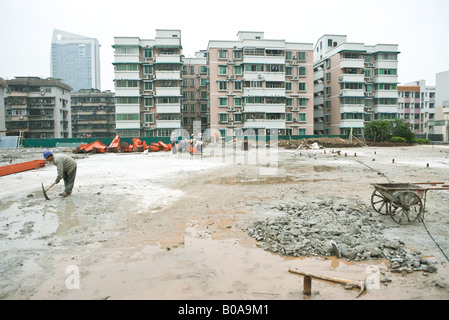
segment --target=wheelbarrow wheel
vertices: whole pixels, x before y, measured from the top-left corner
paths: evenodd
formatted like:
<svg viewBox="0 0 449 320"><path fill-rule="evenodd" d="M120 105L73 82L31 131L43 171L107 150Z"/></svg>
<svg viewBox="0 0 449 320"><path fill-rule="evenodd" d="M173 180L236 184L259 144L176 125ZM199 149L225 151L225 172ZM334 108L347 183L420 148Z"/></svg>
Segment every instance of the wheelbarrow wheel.
<svg viewBox="0 0 449 320"><path fill-rule="evenodd" d="M423 205L421 197L417 193L410 191L400 191L394 195L391 201L389 209L390 214L393 220L399 224L403 225L413 223L420 217L423 212Z"/></svg>
<svg viewBox="0 0 449 320"><path fill-rule="evenodd" d="M378 190L374 190L371 197L371 202L373 209L377 212L382 215L388 215L389 213L389 202Z"/></svg>

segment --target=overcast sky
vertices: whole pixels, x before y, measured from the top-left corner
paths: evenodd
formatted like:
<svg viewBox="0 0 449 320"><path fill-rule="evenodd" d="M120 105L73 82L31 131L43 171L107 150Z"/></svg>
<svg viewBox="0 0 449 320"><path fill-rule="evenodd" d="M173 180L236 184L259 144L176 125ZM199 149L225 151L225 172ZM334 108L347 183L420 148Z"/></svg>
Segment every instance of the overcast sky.
<svg viewBox="0 0 449 320"><path fill-rule="evenodd" d="M112 46L115 36L135 36L144 39L155 39L155 29L181 29L183 53L186 57L193 56L197 50L207 49L209 40L237 40L237 31L264 31L266 39L284 39L289 42L315 43L324 34L346 34L348 42L364 43L368 45L383 43L399 45L399 82L404 83L425 79L427 85L435 85L435 74L449 70L449 0L322 0L318 1L288 0L279 1L269 0L228 0L219 2L208 0L19 0L0 0L0 77L11 80L16 76L37 76L45 78L50 76L50 55L53 30L57 29L98 39L101 46L101 89L114 91L113 79L114 75L112 63L114 59Z"/></svg>

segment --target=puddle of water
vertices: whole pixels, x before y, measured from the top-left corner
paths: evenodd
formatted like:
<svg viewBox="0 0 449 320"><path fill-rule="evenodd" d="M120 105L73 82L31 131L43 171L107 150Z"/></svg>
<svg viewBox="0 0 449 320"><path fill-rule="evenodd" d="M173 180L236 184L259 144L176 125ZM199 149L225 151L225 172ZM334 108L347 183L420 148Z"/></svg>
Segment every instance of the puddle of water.
<svg viewBox="0 0 449 320"><path fill-rule="evenodd" d="M221 185L235 185L239 184L250 185L257 185L280 184L292 183L305 182L317 182L326 181L326 179L304 179L290 175L265 176L255 175L252 178L247 175L239 175L237 176L220 177L209 180L205 182L206 184ZM288 166L289 172L299 173L308 172L316 172L320 173L333 171L341 169L337 167L322 165L317 166Z"/></svg>

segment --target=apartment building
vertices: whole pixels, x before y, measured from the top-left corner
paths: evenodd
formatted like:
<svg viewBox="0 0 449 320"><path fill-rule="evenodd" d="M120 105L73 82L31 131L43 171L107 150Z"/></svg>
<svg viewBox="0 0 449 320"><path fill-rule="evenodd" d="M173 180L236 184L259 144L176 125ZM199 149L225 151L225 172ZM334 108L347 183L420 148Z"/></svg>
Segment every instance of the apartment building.
<svg viewBox="0 0 449 320"><path fill-rule="evenodd" d="M434 123L430 122L429 125L433 125L436 135L441 135L442 141L449 142L449 83L449 69L448 71L442 72L436 74L436 82L435 119Z"/></svg>
<svg viewBox="0 0 449 320"><path fill-rule="evenodd" d="M434 127L431 122L435 120L435 86L427 86L424 80L407 83L403 86L398 86L398 118L404 119L405 122L410 124L413 132L417 135L423 135L434 134Z"/></svg>
<svg viewBox="0 0 449 320"><path fill-rule="evenodd" d="M394 44L380 44L371 46L360 43L353 43L347 42L347 36L327 34L319 39L314 47L314 133L318 135L343 135L350 132L354 135L363 135L365 122L380 119L393 119L397 117L398 99L398 92L397 88L398 80L397 74L398 66L398 46Z"/></svg>
<svg viewBox="0 0 449 320"><path fill-rule="evenodd" d="M81 90L76 93L72 93L71 98L71 112L72 134L72 138L80 138L84 137L91 138L111 138L115 137L115 100L113 92L102 92L98 90L90 89L92 90Z"/></svg>
<svg viewBox="0 0 449 320"><path fill-rule="evenodd" d="M181 30L156 29L156 38L147 40L136 37L115 37L113 47L115 51L114 55L116 110L116 132L123 137L149 137L156 136L161 137L170 136L172 130L181 128L181 108L182 96L181 92L182 82L182 59Z"/></svg>
<svg viewBox="0 0 449 320"><path fill-rule="evenodd" d="M72 134L70 122L71 112L71 105L70 92L73 90L71 86L57 79L42 79L38 77L15 77L15 79L6 81L8 86L5 102L5 118L7 132L7 136L17 136L21 135L25 138L33 139L56 138L71 138Z"/></svg>
<svg viewBox="0 0 449 320"><path fill-rule="evenodd" d="M60 79L71 86L74 91L91 88L101 90L100 71L100 45L97 39L83 36L56 29L53 32L51 47L51 77Z"/></svg>
<svg viewBox="0 0 449 320"><path fill-rule="evenodd" d="M182 128L188 132L198 134L193 130L201 130L202 133L207 129L209 116L208 111L208 77L207 54L207 50L197 51L194 57L183 57L182 90Z"/></svg>
<svg viewBox="0 0 449 320"><path fill-rule="evenodd" d="M209 88L210 129L219 130L222 135L241 135L245 130L252 129L259 134L302 135L313 135L313 56L312 52L313 44L301 43L290 43L280 39L264 39L264 32L238 31L237 40L210 40L208 46Z"/></svg>
<svg viewBox="0 0 449 320"><path fill-rule="evenodd" d="M5 115L5 104L6 90L8 87L7 81L0 77L0 137L5 136L6 136L6 132Z"/></svg>

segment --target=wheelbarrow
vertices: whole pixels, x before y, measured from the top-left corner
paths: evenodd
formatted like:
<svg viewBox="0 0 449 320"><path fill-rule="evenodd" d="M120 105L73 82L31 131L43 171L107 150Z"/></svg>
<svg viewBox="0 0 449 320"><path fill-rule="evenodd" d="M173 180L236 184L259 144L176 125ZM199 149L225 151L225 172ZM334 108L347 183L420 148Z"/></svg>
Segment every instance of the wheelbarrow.
<svg viewBox="0 0 449 320"><path fill-rule="evenodd" d="M449 185L447 185L443 182L427 182L423 183L400 183L378 184L371 184L375 189L371 197L371 203L374 210L383 215L390 215L395 222L404 225L412 223L424 216L427 192L430 190L449 190ZM441 187L427 188L422 185L430 185L434 186L441 185Z"/></svg>

